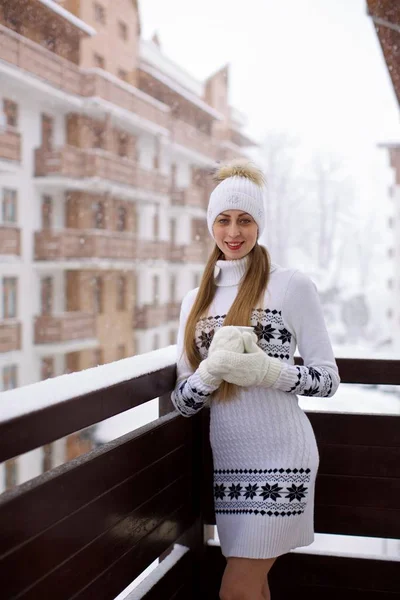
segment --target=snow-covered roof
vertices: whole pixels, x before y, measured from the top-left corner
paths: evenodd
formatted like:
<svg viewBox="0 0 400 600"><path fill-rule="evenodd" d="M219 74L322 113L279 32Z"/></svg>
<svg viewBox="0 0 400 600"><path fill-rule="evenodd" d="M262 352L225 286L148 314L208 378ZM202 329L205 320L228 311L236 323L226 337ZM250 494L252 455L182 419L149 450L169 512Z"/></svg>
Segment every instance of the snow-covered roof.
<svg viewBox="0 0 400 600"><path fill-rule="evenodd" d="M202 97L204 93L204 83L201 81L193 77L193 75L185 70L163 53L159 46L152 40L146 40L140 39L140 58L143 62L156 68L161 72L165 74L198 97Z"/></svg>
<svg viewBox="0 0 400 600"><path fill-rule="evenodd" d="M224 119L223 115L217 111L200 98L167 75L156 68L147 64L142 61L140 64L140 69L147 73L196 106L211 116L215 119L220 120Z"/></svg>
<svg viewBox="0 0 400 600"><path fill-rule="evenodd" d="M64 8L60 6L53 0L36 0L66 20L85 33L90 36L96 35L96 30L77 17L73 14Z"/></svg>

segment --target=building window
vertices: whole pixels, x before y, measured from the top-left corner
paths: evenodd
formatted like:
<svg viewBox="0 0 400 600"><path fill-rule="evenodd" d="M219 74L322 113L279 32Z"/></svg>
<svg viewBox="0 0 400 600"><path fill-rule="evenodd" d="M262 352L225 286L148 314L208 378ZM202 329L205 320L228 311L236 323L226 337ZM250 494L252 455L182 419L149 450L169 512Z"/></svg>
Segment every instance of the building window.
<svg viewBox="0 0 400 600"><path fill-rule="evenodd" d="M53 148L54 136L54 122L53 118L45 114L41 114L41 133L42 139L41 146L42 144L42 149L46 151L51 152Z"/></svg>
<svg viewBox="0 0 400 600"><path fill-rule="evenodd" d="M18 387L17 376L17 365L8 365L3 368L3 391L11 390Z"/></svg>
<svg viewBox="0 0 400 600"><path fill-rule="evenodd" d="M54 358L52 357L44 357L41 361L41 380L45 380L54 377L55 373L54 366Z"/></svg>
<svg viewBox="0 0 400 600"><path fill-rule="evenodd" d="M104 149L105 147L105 131L103 127L99 126L94 126L92 127L93 137L93 147L97 149Z"/></svg>
<svg viewBox="0 0 400 600"><path fill-rule="evenodd" d="M117 231L126 231L127 227L127 211L125 207L120 205L119 205L117 209L117 224L116 222Z"/></svg>
<svg viewBox="0 0 400 600"><path fill-rule="evenodd" d="M105 69L105 62L104 57L96 53L94 53L94 64L96 68L98 68Z"/></svg>
<svg viewBox="0 0 400 600"><path fill-rule="evenodd" d="M3 318L16 318L17 314L17 278L11 277L4 277L3 280Z"/></svg>
<svg viewBox="0 0 400 600"><path fill-rule="evenodd" d="M128 82L128 75L127 71L119 68L117 73L119 78L124 81L127 82Z"/></svg>
<svg viewBox="0 0 400 600"><path fill-rule="evenodd" d="M42 198L42 228L46 229L50 229L52 226L53 203L52 197L45 194Z"/></svg>
<svg viewBox="0 0 400 600"><path fill-rule="evenodd" d="M126 346L123 344L121 344L117 346L117 360L120 360L126 357Z"/></svg>
<svg viewBox="0 0 400 600"><path fill-rule="evenodd" d="M6 490L14 488L17 484L18 467L16 457L5 462L5 486Z"/></svg>
<svg viewBox="0 0 400 600"><path fill-rule="evenodd" d="M154 275L156 276L153 276L153 304L155 305L159 305L159 289L160 279L158 275Z"/></svg>
<svg viewBox="0 0 400 600"><path fill-rule="evenodd" d="M105 225L105 212L104 203L102 202L94 202L92 206L93 222L93 227L96 229L104 229Z"/></svg>
<svg viewBox="0 0 400 600"><path fill-rule="evenodd" d="M176 242L176 235L177 223L175 219L171 219L170 224L170 240L172 244L175 244Z"/></svg>
<svg viewBox="0 0 400 600"><path fill-rule="evenodd" d="M128 37L128 28L125 22L119 21L118 24L118 29L119 37L125 41L127 41Z"/></svg>
<svg viewBox="0 0 400 600"><path fill-rule="evenodd" d="M96 348L93 352L93 365L96 366L102 365L104 363L104 359L103 350L100 348Z"/></svg>
<svg viewBox="0 0 400 600"><path fill-rule="evenodd" d="M94 17L96 22L103 24L107 23L106 22L105 8L100 4L96 2L94 4Z"/></svg>
<svg viewBox="0 0 400 600"><path fill-rule="evenodd" d="M177 342L177 334L176 330L171 330L169 336L169 341L170 345L175 345Z"/></svg>
<svg viewBox="0 0 400 600"><path fill-rule="evenodd" d="M117 310L122 311L126 309L126 277L122 276L118 276L117 281Z"/></svg>
<svg viewBox="0 0 400 600"><path fill-rule="evenodd" d="M6 122L7 127L18 128L18 106L15 102L8 99L3 99L3 111L5 116Z"/></svg>
<svg viewBox="0 0 400 600"><path fill-rule="evenodd" d="M153 229L154 239L157 240L159 239L159 232L160 234L159 228L160 230L159 224L160 226L159 219L159 215L158 210L156 207L156 211L154 214L153 225Z"/></svg>
<svg viewBox="0 0 400 600"><path fill-rule="evenodd" d="M156 350L160 348L160 336L157 334L155 334L153 338L153 350Z"/></svg>
<svg viewBox="0 0 400 600"><path fill-rule="evenodd" d="M170 280L170 302L173 303L176 301L176 292L177 282L176 275L171 275Z"/></svg>
<svg viewBox="0 0 400 600"><path fill-rule="evenodd" d="M199 287L201 279L201 275L199 273L195 273L194 276L194 288L195 288Z"/></svg>
<svg viewBox="0 0 400 600"><path fill-rule="evenodd" d="M45 277L41 279L41 315L51 315L53 308L53 277Z"/></svg>
<svg viewBox="0 0 400 600"><path fill-rule="evenodd" d="M120 132L118 135L118 155L122 157L126 157L128 156L129 144L129 139L126 133Z"/></svg>
<svg viewBox="0 0 400 600"><path fill-rule="evenodd" d="M101 277L95 277L93 283L93 309L95 314L101 314L103 311L103 282Z"/></svg>
<svg viewBox="0 0 400 600"><path fill-rule="evenodd" d="M53 448L52 444L46 444L43 448L42 472L46 472L52 469L53 457Z"/></svg>
<svg viewBox="0 0 400 600"><path fill-rule="evenodd" d="M17 191L13 189L7 189L3 189L2 202L2 219L3 223L17 223Z"/></svg>

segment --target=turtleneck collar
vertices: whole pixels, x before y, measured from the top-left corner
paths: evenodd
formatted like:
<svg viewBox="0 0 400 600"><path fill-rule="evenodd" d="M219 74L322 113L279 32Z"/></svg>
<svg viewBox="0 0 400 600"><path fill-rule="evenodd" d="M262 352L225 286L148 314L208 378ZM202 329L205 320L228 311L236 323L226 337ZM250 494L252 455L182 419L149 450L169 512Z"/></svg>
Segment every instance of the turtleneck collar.
<svg viewBox="0 0 400 600"><path fill-rule="evenodd" d="M214 274L215 282L218 287L234 286L239 284L247 269L248 257L246 256L241 259L231 260L218 260L215 265ZM277 265L271 264L271 272L275 270L276 266Z"/></svg>

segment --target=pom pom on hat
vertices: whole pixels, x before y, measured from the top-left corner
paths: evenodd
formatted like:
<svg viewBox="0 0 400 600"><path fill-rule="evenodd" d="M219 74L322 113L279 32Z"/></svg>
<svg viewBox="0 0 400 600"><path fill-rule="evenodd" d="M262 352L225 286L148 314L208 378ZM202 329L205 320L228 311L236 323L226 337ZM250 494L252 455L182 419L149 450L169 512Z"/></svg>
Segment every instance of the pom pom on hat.
<svg viewBox="0 0 400 600"><path fill-rule="evenodd" d="M264 229L264 191L265 179L262 171L248 160L239 159L223 165L218 168L214 175L214 179L220 182L213 191L210 196L207 214L207 220L208 228L213 238L213 225L217 216L222 212L226 210L241 210L251 215L257 223L258 229L258 238Z"/></svg>

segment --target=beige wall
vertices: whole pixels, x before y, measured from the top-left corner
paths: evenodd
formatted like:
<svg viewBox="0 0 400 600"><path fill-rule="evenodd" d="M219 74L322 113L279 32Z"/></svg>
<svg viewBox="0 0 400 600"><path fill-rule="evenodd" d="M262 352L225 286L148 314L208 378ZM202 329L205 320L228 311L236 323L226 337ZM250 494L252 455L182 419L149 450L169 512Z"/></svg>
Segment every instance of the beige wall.
<svg viewBox="0 0 400 600"><path fill-rule="evenodd" d="M67 228L80 229L94 229L92 205L96 202L104 202L104 229L113 231L117 231L118 207L121 206L125 208L126 212L126 232L132 233L136 233L137 224L136 207L132 202L126 201L121 199L103 195L97 195L74 191L66 193L65 216L65 223Z"/></svg>
<svg viewBox="0 0 400 600"><path fill-rule="evenodd" d="M66 271L67 311L76 310L87 312L93 312L93 303L92 284L94 277L101 277L103 282L103 313L96 315L96 329L99 346L103 352L103 359L105 363L114 361L118 359L118 345L124 345L126 349L126 356L132 356L135 352L132 325L132 317L134 313L135 299L135 276L128 264L125 272L115 271ZM94 366L94 352L90 350L70 354L70 370L78 370ZM117 278L122 275L126 278L126 305L125 310L117 310Z"/></svg>
<svg viewBox="0 0 400 600"><path fill-rule="evenodd" d="M9 2L0 6L0 23L5 26L16 31L16 32L60 56L75 63L79 62L79 46L82 32L73 25L47 8L37 2L32 2L32 0L18 0L18 2Z"/></svg>
<svg viewBox="0 0 400 600"><path fill-rule="evenodd" d="M85 22L95 28L97 32L95 36L83 40L81 44L81 66L85 68L95 67L94 58L94 52L104 57L106 70L118 77L118 69L127 71L130 83L135 83L135 72L138 63L139 43L139 17L135 2L131 0L96 0L97 3L104 7L105 13L105 25L95 20L94 6L95 2L91 0L76 1L70 0L63 5L72 10ZM118 25L118 21L123 21L128 27L128 40L124 40L120 37Z"/></svg>

